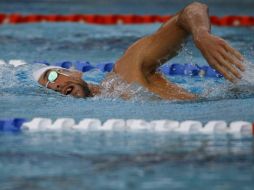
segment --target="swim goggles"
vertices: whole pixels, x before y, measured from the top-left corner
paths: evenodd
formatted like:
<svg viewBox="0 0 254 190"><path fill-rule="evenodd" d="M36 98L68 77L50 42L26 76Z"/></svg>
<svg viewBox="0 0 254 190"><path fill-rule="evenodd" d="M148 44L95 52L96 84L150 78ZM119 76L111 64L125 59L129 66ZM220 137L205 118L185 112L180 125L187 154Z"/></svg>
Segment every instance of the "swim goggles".
<svg viewBox="0 0 254 190"><path fill-rule="evenodd" d="M65 73L60 71L61 70L53 70L49 71L49 73L47 79L48 80L45 86L47 88L50 82L51 83L55 83L55 82L59 76L59 75L63 75L69 77L69 75Z"/></svg>

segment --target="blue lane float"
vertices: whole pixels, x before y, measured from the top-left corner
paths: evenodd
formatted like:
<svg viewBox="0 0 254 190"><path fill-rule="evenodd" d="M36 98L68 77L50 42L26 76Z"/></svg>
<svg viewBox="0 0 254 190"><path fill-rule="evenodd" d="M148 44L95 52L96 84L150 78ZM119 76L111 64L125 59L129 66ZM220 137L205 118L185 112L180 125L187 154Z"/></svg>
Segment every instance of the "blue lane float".
<svg viewBox="0 0 254 190"><path fill-rule="evenodd" d="M201 70L202 71L203 71L206 77L218 78L222 78L223 76L218 72L212 68L208 66L204 66L200 68Z"/></svg>
<svg viewBox="0 0 254 190"><path fill-rule="evenodd" d="M16 118L12 119L0 120L0 132L11 132L15 133L16 132L20 132L21 130L21 126L22 128L23 122L24 124L27 120L23 118Z"/></svg>
<svg viewBox="0 0 254 190"><path fill-rule="evenodd" d="M113 70L114 64L115 63L112 63L108 62L110 63L105 63L97 64L96 67L97 68L101 70L103 72L111 72Z"/></svg>
<svg viewBox="0 0 254 190"><path fill-rule="evenodd" d="M166 75L171 76L179 75L182 76L191 76L196 77L194 76L213 78L222 78L223 76L218 72L216 70L209 66L200 66L195 64L185 63L186 64L178 63L174 63L170 65L168 64L163 65L157 69L159 70L157 71L161 72ZM102 72L110 72L112 71L114 67L114 63L110 62L96 64L92 64L88 61L77 61L73 62L69 61L64 61L51 64L49 62L45 61L36 61L35 64L44 64L48 66L51 65L55 65L64 68L68 69L73 68L79 71L83 72L87 72L94 69L98 69Z"/></svg>
<svg viewBox="0 0 254 190"><path fill-rule="evenodd" d="M73 63L72 65L72 62L68 61L63 61L65 62L59 62L54 64L54 65L64 68L68 69L72 67Z"/></svg>
<svg viewBox="0 0 254 190"><path fill-rule="evenodd" d="M87 61L83 62L79 62L79 61L75 63L75 69L78 70L82 72L87 72L96 68L96 67L90 64L91 63Z"/></svg>

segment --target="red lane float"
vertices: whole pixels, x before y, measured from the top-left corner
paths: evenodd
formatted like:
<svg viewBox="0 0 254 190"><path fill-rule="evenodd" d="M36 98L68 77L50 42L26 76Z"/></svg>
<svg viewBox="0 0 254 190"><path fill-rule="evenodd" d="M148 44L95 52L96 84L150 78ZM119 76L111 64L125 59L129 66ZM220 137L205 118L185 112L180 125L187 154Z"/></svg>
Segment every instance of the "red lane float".
<svg viewBox="0 0 254 190"><path fill-rule="evenodd" d="M128 15L112 14L108 15L88 14L56 15L58 14L44 15L36 14L24 15L16 13L12 14L0 14L0 24L8 23L13 24L31 23L42 22L81 22L93 24L111 25L118 24L145 24L158 23L162 23L170 19L174 15ZM222 17L212 16L210 17L212 25L223 26L254 26L254 16L224 16Z"/></svg>
<svg viewBox="0 0 254 190"><path fill-rule="evenodd" d="M6 16L5 14L0 14L0 23L1 25L4 21Z"/></svg>

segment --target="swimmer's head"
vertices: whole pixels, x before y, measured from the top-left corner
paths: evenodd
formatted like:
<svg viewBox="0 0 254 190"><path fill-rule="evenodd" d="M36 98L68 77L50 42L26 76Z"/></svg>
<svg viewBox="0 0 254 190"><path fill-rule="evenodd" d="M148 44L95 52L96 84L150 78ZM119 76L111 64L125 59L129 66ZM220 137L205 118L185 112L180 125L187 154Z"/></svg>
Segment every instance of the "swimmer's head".
<svg viewBox="0 0 254 190"><path fill-rule="evenodd" d="M78 71L74 70L65 69L60 67L54 66L48 66L50 67L45 67L38 70L33 73L33 76L36 81L41 85L45 87L53 90L65 95L69 95L80 98L90 97L93 95L92 94L87 83L86 82L82 80L82 73Z"/></svg>

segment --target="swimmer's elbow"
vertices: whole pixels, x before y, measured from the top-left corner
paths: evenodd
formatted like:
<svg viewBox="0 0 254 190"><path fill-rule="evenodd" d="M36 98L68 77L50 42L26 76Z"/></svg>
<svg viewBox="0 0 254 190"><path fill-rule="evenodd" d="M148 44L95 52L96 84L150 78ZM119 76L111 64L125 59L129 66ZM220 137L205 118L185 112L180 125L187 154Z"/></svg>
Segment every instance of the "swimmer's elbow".
<svg viewBox="0 0 254 190"><path fill-rule="evenodd" d="M208 12L208 5L207 5L203 3L198 2L194 2L190 4L183 9L180 13L180 17L183 17L191 19L194 16L192 15L197 15L202 13L203 11Z"/></svg>
<svg viewBox="0 0 254 190"><path fill-rule="evenodd" d="M180 12L177 15L177 22L176 22L179 27L183 29L187 32L191 33L197 28L202 26L207 27L209 28L210 24L209 23L209 13L208 6L205 4L197 2L194 2L186 7Z"/></svg>
<svg viewBox="0 0 254 190"><path fill-rule="evenodd" d="M185 10L192 11L193 9L197 10L196 9L208 10L208 5L204 3L196 2L194 2L190 4L185 8Z"/></svg>

